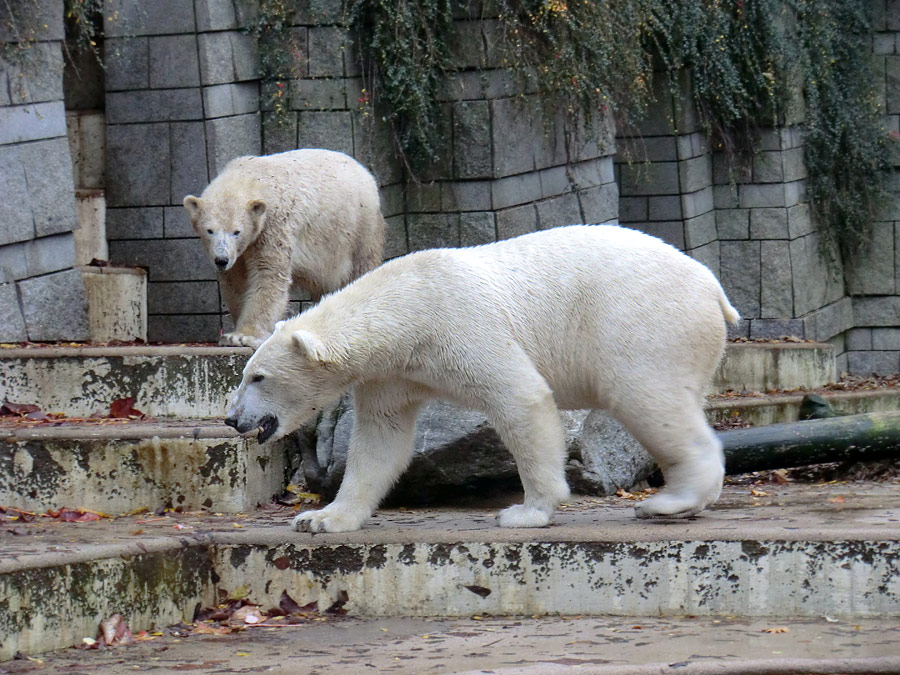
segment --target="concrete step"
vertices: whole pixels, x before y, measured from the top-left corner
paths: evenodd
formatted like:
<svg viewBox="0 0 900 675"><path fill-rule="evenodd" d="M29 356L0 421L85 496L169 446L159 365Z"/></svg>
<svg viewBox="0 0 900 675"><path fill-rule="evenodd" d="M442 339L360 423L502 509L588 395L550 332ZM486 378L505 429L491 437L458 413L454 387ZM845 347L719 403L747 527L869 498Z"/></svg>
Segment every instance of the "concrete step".
<svg viewBox="0 0 900 675"><path fill-rule="evenodd" d="M152 512L165 506L194 510L202 508L220 512L245 512L281 493L293 469L292 460L300 457L292 437L261 447L255 439L241 437L218 420L189 420L149 421L99 420L94 423L68 423L64 426L0 427L0 505L40 513L65 507L80 507L112 514L128 513L144 507Z"/></svg>
<svg viewBox="0 0 900 675"><path fill-rule="evenodd" d="M62 412L69 416L84 416L107 411L111 401L132 396L138 409L153 417L214 417L223 415L228 395L239 383L242 369L251 352L248 348L182 345L163 346L65 347L1 349L0 354L0 400L34 404L49 412ZM832 345L812 343L729 343L726 356L717 372L712 391L720 394L730 390L757 392L819 387L836 379Z"/></svg>
<svg viewBox="0 0 900 675"><path fill-rule="evenodd" d="M323 610L345 595L348 614L359 617L456 617L516 615L655 617L689 616L770 618L779 626L789 617L855 621L880 619L893 626L900 615L900 495L895 486L863 483L848 485L778 485L753 494L748 486L728 486L716 506L692 520L640 522L633 517L633 502L619 498L574 498L559 511L554 526L531 530L500 529L494 524L497 510L518 497L469 508L381 510L365 529L354 533L313 535L291 531L286 525L294 512L288 507L269 507L244 518L192 513L63 524L46 518L19 525L19 536L0 537L0 623L0 659L61 648L96 635L98 620L121 612L134 632L191 620L196 608L213 606L219 593L241 589L252 602L275 607L284 590L300 605L316 601Z"/></svg>
<svg viewBox="0 0 900 675"><path fill-rule="evenodd" d="M799 409L804 396L810 392L782 392L770 394L734 395L722 395L710 397L707 401L706 408L707 417L711 423L730 420L738 417L753 426L761 426L771 424L797 421L799 417ZM900 410L900 389L886 387L879 389L852 391L836 391L820 389L815 392L831 403L834 408L847 414L858 414L874 412L884 412Z"/></svg>

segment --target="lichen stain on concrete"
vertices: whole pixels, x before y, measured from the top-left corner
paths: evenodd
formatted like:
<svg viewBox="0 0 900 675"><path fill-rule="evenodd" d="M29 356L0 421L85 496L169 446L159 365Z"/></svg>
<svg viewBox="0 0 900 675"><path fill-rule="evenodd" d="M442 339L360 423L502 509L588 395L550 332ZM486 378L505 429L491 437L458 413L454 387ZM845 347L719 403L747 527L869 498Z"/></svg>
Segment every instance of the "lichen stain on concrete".
<svg viewBox="0 0 900 675"><path fill-rule="evenodd" d="M2 501L12 506L16 501L15 497L20 494L33 494L37 496L52 493L68 473L43 443L33 442L0 442L0 494L4 497Z"/></svg>
<svg viewBox="0 0 900 675"><path fill-rule="evenodd" d="M427 559L427 564L436 567L441 567L450 564L452 561L452 551L458 544L444 544L440 543L434 545Z"/></svg>
<svg viewBox="0 0 900 675"><path fill-rule="evenodd" d="M374 545L369 548L365 564L365 567L369 569L383 569L387 563L387 546L383 545Z"/></svg>

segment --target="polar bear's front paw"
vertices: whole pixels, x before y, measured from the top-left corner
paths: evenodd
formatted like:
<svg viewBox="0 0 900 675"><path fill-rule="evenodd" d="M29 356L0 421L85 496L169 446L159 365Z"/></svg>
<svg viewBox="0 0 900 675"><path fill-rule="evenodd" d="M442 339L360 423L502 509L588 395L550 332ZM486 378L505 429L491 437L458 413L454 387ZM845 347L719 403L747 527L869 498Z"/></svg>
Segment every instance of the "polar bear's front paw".
<svg viewBox="0 0 900 675"><path fill-rule="evenodd" d="M219 340L219 345L228 346L244 346L256 349L264 342L264 338L252 335L234 332L222 334Z"/></svg>
<svg viewBox="0 0 900 675"><path fill-rule="evenodd" d="M291 523L291 527L294 531L315 533L320 532L348 532L360 529L365 518L361 518L353 513L344 510L325 508L318 510L307 511L295 516Z"/></svg>
<svg viewBox="0 0 900 675"><path fill-rule="evenodd" d="M548 513L540 509L522 504L518 504L504 509L499 515L498 519L500 527L511 528L528 528L543 527L550 524L552 513Z"/></svg>
<svg viewBox="0 0 900 675"><path fill-rule="evenodd" d="M656 517L683 518L692 517L704 509L705 505L699 504L695 497L662 492L635 505L635 514L637 518L643 519Z"/></svg>

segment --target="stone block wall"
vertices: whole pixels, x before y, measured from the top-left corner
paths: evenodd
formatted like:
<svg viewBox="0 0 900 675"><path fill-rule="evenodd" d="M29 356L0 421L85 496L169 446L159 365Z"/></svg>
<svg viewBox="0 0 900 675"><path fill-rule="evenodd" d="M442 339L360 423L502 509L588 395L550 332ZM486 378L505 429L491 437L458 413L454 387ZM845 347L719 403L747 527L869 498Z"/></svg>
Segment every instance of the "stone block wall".
<svg viewBox="0 0 900 675"><path fill-rule="evenodd" d="M26 341L82 340L88 337L86 293L79 273L72 269L76 259L73 232L77 228L71 158L66 134L66 119L63 98L63 4L49 0L38 0L30 3L11 3L0 14L0 196L0 342Z"/></svg>

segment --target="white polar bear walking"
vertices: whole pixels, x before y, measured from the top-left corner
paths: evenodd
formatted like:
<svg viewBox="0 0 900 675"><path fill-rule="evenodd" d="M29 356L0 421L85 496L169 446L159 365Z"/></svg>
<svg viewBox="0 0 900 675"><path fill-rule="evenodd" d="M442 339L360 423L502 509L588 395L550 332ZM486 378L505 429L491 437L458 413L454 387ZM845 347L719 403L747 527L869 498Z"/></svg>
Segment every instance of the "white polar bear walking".
<svg viewBox="0 0 900 675"><path fill-rule="evenodd" d="M233 332L223 335L219 344L258 346L286 311L292 281L307 289L315 301L324 293L335 291L381 263L384 231L378 187L372 175L354 159L342 153L317 149L303 149L266 156L236 158L210 183L199 198L190 194L183 200L186 210L212 261L217 265L222 292L235 326Z"/></svg>
<svg viewBox="0 0 900 675"><path fill-rule="evenodd" d="M641 442L659 464L667 484L659 494L635 506L637 517L694 515L719 498L724 472L721 444L703 414L704 393L725 350L726 323L740 320L711 270L658 239L630 229L603 225L562 227L474 248L426 250L384 264L300 315L280 323L246 365L241 384L233 396L226 422L244 434L259 429L259 442L294 431L352 385L356 414L343 481L335 500L323 509L301 513L291 522L295 530L337 532L358 530L374 511L411 458L416 416L425 401L435 397L484 411L516 461L525 494L524 503L502 510L498 521L502 527L540 527L548 524L556 507L570 494L564 475L565 444L558 408L606 408Z"/></svg>

